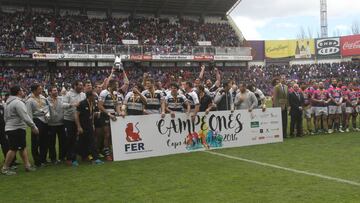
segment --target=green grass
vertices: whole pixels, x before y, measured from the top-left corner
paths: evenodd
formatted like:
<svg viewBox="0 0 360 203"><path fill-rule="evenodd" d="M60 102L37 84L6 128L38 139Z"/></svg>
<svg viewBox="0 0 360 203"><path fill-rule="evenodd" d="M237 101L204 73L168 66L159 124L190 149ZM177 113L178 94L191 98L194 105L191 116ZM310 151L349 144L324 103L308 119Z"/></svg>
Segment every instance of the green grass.
<svg viewBox="0 0 360 203"><path fill-rule="evenodd" d="M192 153L121 162L106 163L105 165L97 166L83 163L77 168L68 167L64 165L41 168L37 171L32 173L25 173L20 165L18 175L10 177L0 176L1 188L0 198L1 202L144 202L327 202L360 202L360 187L295 173L225 158L202 152ZM345 179L360 182L360 133L345 133L341 134L322 135L288 139L283 143L216 150L216 152L296 169Z"/></svg>
<svg viewBox="0 0 360 203"><path fill-rule="evenodd" d="M10 177L0 176L0 202L162 202L282 202L286 203L291 202L360 202L360 187L346 184L311 176L294 173L222 157L203 152L175 155L130 161L106 163L100 166L96 166L81 162L79 168L74 168L63 165L43 167L32 173L25 173L20 165L18 175ZM282 143L216 150L219 153L253 160L309 172L360 182L360 132L325 135L309 136L301 138L293 138L287 139ZM0 155L0 160L4 159Z"/></svg>

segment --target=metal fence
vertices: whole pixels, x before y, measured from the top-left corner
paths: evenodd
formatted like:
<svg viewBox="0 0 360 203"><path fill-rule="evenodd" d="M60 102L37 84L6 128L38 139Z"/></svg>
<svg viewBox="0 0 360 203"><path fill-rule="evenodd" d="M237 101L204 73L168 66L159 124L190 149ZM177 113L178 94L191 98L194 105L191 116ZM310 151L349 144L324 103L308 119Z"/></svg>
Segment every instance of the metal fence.
<svg viewBox="0 0 360 203"><path fill-rule="evenodd" d="M193 56L202 55L212 55L249 56L251 55L251 47L224 47L202 46L157 46L135 45L114 45L92 44L57 44L57 53L82 54L105 54L128 55L195 55Z"/></svg>

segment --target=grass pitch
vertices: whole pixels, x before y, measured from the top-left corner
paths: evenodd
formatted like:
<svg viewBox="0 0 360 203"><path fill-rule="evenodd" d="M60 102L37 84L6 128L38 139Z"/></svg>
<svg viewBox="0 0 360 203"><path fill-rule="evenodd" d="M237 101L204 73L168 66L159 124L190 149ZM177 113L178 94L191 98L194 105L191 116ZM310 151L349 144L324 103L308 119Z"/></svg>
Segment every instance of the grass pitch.
<svg viewBox="0 0 360 203"><path fill-rule="evenodd" d="M227 158L203 152L175 155L137 160L107 163L99 166L81 162L79 168L74 168L63 165L43 167L32 173L25 173L21 164L18 170L18 175L10 177L0 176L1 187L0 202L168 202L327 202L360 202L360 186L352 185L322 178L301 174ZM293 138L287 139L282 143L216 150L214 152L276 165L288 168L344 179L360 183L360 132L310 136L300 138Z"/></svg>

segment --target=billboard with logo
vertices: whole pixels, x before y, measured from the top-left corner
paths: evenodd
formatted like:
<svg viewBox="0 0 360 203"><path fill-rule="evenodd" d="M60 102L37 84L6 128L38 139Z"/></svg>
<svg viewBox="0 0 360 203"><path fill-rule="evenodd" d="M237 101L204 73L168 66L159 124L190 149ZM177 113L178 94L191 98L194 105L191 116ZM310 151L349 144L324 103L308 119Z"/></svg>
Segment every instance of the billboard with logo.
<svg viewBox="0 0 360 203"><path fill-rule="evenodd" d="M293 58L300 59L313 58L311 57L315 55L315 44L314 39L301 39L297 40L269 40L265 41L265 54L266 58L272 59L285 58Z"/></svg>
<svg viewBox="0 0 360 203"><path fill-rule="evenodd" d="M163 119L160 115L128 116L124 118L118 117L117 121L112 121L111 126L114 160L116 161L136 159L197 151L209 149L235 147L278 142L283 142L282 134L281 113L280 108L269 108L264 113L261 109L250 112L246 110L238 110L233 112L227 111L221 111L211 112L207 115L200 113L193 120L186 114L182 113L176 114L176 118L171 118L169 114Z"/></svg>
<svg viewBox="0 0 360 203"><path fill-rule="evenodd" d="M316 56L319 58L332 57L336 56L340 56L340 38L336 37L332 38L326 38L316 39L315 46L316 44Z"/></svg>
<svg viewBox="0 0 360 203"><path fill-rule="evenodd" d="M251 41L251 40L246 42L246 46L252 47L251 48L251 54L253 58L253 60L258 60L263 61L265 59L265 55L264 51L265 41Z"/></svg>
<svg viewBox="0 0 360 203"><path fill-rule="evenodd" d="M350 35L352 36L347 36L341 37L340 42L341 40L341 55L344 56L355 56L360 55L360 35Z"/></svg>

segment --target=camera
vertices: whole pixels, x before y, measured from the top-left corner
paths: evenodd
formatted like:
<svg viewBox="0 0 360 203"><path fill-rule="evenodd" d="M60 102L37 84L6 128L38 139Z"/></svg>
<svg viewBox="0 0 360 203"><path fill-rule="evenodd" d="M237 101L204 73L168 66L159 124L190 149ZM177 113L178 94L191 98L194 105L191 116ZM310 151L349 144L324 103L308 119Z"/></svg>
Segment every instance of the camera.
<svg viewBox="0 0 360 203"><path fill-rule="evenodd" d="M115 59L114 63L114 67L115 71L119 73L123 73L124 71L123 62L122 64L121 58L120 56L116 56Z"/></svg>

